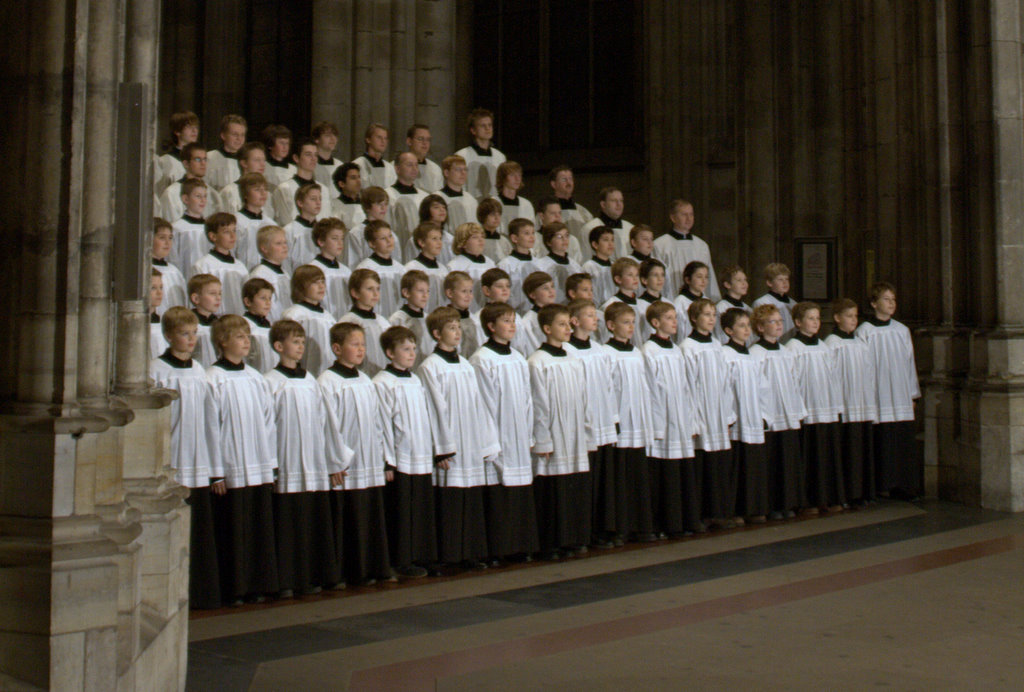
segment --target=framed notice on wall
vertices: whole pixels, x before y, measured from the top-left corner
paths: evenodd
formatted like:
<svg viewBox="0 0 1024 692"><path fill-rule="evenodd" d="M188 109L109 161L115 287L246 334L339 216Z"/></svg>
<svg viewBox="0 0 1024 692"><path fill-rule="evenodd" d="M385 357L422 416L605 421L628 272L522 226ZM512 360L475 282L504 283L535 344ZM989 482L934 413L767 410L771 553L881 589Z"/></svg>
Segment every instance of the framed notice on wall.
<svg viewBox="0 0 1024 692"><path fill-rule="evenodd" d="M836 238L795 238L797 263L796 272L799 283L799 295L802 300L825 301L833 299L837 292L837 269Z"/></svg>

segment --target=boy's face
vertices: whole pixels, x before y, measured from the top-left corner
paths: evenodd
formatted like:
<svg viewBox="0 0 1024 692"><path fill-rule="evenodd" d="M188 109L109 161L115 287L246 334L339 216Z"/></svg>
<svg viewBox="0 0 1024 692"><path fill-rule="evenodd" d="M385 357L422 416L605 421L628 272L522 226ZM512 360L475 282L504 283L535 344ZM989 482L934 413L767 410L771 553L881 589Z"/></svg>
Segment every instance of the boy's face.
<svg viewBox="0 0 1024 692"><path fill-rule="evenodd" d="M507 313L502 315L494 322L488 324L496 341L500 343L509 343L514 337L516 333L516 322L514 313Z"/></svg>
<svg viewBox="0 0 1024 692"><path fill-rule="evenodd" d="M378 303L380 299L380 282L371 279L365 281L356 289L350 289L350 293L356 306L365 310L372 310Z"/></svg>
<svg viewBox="0 0 1024 692"><path fill-rule="evenodd" d="M162 304L163 296L163 282L161 276L152 276L151 278L148 298L149 296L149 307L154 310Z"/></svg>
<svg viewBox="0 0 1024 692"><path fill-rule="evenodd" d="M178 139L179 145L182 146L198 141L199 127L195 124L188 124L183 127L181 131L175 133Z"/></svg>
<svg viewBox="0 0 1024 692"><path fill-rule="evenodd" d="M154 232L152 247L152 257L156 259L167 259L172 248L173 236L172 228L162 227Z"/></svg>
<svg viewBox="0 0 1024 692"><path fill-rule="evenodd" d="M770 291L780 295L786 295L790 289L790 276L787 274L781 274L771 279L767 280L767 285Z"/></svg>
<svg viewBox="0 0 1024 692"><path fill-rule="evenodd" d="M617 220L622 216L624 209L624 199L623 194L619 191L613 191L606 196L605 200L599 203L602 210L610 219Z"/></svg>
<svg viewBox="0 0 1024 692"><path fill-rule="evenodd" d="M314 304L319 304L324 298L326 291L326 281L322 278L318 278L307 285L307 286L304 292L304 297L307 302Z"/></svg>
<svg viewBox="0 0 1024 692"><path fill-rule="evenodd" d="M452 307L461 310L469 309L473 299L473 285L472 281L462 280L452 288L446 290L445 293Z"/></svg>
<svg viewBox="0 0 1024 692"><path fill-rule="evenodd" d="M205 315L215 314L220 311L222 300L222 288L220 282L213 282L202 287L200 291L191 295L190 299L198 310Z"/></svg>
<svg viewBox="0 0 1024 692"><path fill-rule="evenodd" d="M345 238L345 232L339 228L334 228L327 233L322 240L317 243L320 248L322 254L329 259L334 259L341 256L344 250Z"/></svg>
<svg viewBox="0 0 1024 692"><path fill-rule="evenodd" d="M749 286L748 279L744 272L736 272L728 280L723 283L730 295L735 298L741 298L747 294Z"/></svg>
<svg viewBox="0 0 1024 692"><path fill-rule="evenodd" d="M239 163L243 173L253 173L264 174L266 169L266 155L262 149L251 149Z"/></svg>
<svg viewBox="0 0 1024 692"><path fill-rule="evenodd" d="M678 330L678 319L674 310L664 312L661 317L651 320L651 327L663 338L674 336Z"/></svg>
<svg viewBox="0 0 1024 692"><path fill-rule="evenodd" d="M744 316L737 319L732 328L724 330L733 342L740 344L745 344L750 338L752 329L751 328L750 317Z"/></svg>
<svg viewBox="0 0 1024 692"><path fill-rule="evenodd" d="M412 137L407 137L406 143L410 150L416 157L417 161L423 160L430 152L432 138L429 130L425 129L418 129L413 132Z"/></svg>
<svg viewBox="0 0 1024 692"><path fill-rule="evenodd" d="M352 199L357 198L361 190L361 177L358 169L351 169L346 172L345 177L342 182L341 191L344 195Z"/></svg>
<svg viewBox="0 0 1024 692"><path fill-rule="evenodd" d="M684 278L684 281L692 294L702 297L708 286L708 270L704 268L697 268L688 279Z"/></svg>
<svg viewBox="0 0 1024 692"><path fill-rule="evenodd" d="M433 259L439 256L443 246L442 234L440 230L431 230L426 235L421 245L421 250L426 257Z"/></svg>
<svg viewBox="0 0 1024 692"><path fill-rule="evenodd" d="M648 256L652 253L654 239L653 232L645 230L637 234L635 238L630 241L631 247L636 251L643 255Z"/></svg>
<svg viewBox="0 0 1024 692"><path fill-rule="evenodd" d="M492 212L486 216L482 226L489 231L494 231L500 226L501 220L501 216L500 212Z"/></svg>
<svg viewBox="0 0 1024 692"><path fill-rule="evenodd" d="M408 370L412 368L415 363L417 352L416 342L412 340L405 340L386 351L386 355L396 368L403 370Z"/></svg>
<svg viewBox="0 0 1024 692"><path fill-rule="evenodd" d="M219 228L215 231L208 234L208 238L213 245L215 249L223 253L230 253L235 247L237 240L236 224L229 224Z"/></svg>
<svg viewBox="0 0 1024 692"><path fill-rule="evenodd" d="M367 217L371 220L386 220L388 208L388 202L386 199L379 202L373 203L367 211Z"/></svg>
<svg viewBox="0 0 1024 692"><path fill-rule="evenodd" d="M295 163L298 169L304 172L312 174L315 170L317 159L317 149L315 144L305 144L293 157Z"/></svg>
<svg viewBox="0 0 1024 692"><path fill-rule="evenodd" d="M237 152L245 143L246 127L238 123L229 123L225 131L220 134L225 150L231 153Z"/></svg>
<svg viewBox="0 0 1024 692"><path fill-rule="evenodd" d="M315 217L320 213L322 206L322 199L321 192L318 188L309 191L303 200L297 201L297 206L302 215L310 218Z"/></svg>
<svg viewBox="0 0 1024 692"><path fill-rule="evenodd" d="M482 291L488 302L507 303L511 295L511 285L510 280L502 278L494 282L488 287L482 287Z"/></svg>
<svg viewBox="0 0 1024 692"><path fill-rule="evenodd" d="M444 324L440 331L435 330L431 333L437 343L447 350L455 350L461 342L462 336L462 330L461 321L453 320Z"/></svg>
<svg viewBox="0 0 1024 692"><path fill-rule="evenodd" d="M556 316L551 324L543 327L542 330L547 337L549 341L557 343L559 345L569 340L572 335L572 327L569 315L566 313L561 313Z"/></svg>
<svg viewBox="0 0 1024 692"><path fill-rule="evenodd" d="M523 185L522 180L522 172L518 170L512 170L507 175L505 179L505 187L515 191L521 189Z"/></svg>
<svg viewBox="0 0 1024 692"><path fill-rule="evenodd" d="M850 333L855 331L858 325L858 311L856 307L852 307L838 313L833 316L838 328L845 332Z"/></svg>
<svg viewBox="0 0 1024 692"><path fill-rule="evenodd" d="M372 251L380 257L385 259L389 258L394 248L394 237L390 228L380 228L374 233L373 240L368 244Z"/></svg>
<svg viewBox="0 0 1024 692"><path fill-rule="evenodd" d="M260 210L265 206L269 194L265 185L256 185L251 187L247 191L245 201L246 205L253 209Z"/></svg>
<svg viewBox="0 0 1024 692"><path fill-rule="evenodd" d="M193 150L189 159L183 162L186 170L186 177L199 178L203 178L207 170L207 152L204 150Z"/></svg>
<svg viewBox="0 0 1024 692"><path fill-rule="evenodd" d="M602 259L607 259L611 257L614 252L614 235L611 233L603 233L595 243L592 243L592 247L596 255Z"/></svg>
<svg viewBox="0 0 1024 692"><path fill-rule="evenodd" d="M342 345L337 343L332 344L332 350L336 358L344 365L348 367L355 367L362 364L365 358L366 348L365 333L360 330L356 330L349 333Z"/></svg>
<svg viewBox="0 0 1024 692"><path fill-rule="evenodd" d="M619 315L613 320L607 321L606 326L613 337L620 341L631 341L635 330L635 314L627 312Z"/></svg>
<svg viewBox="0 0 1024 692"><path fill-rule="evenodd" d="M705 305L701 311L693 325L695 330L704 335L708 335L713 331L716 321L716 311L713 305Z"/></svg>
<svg viewBox="0 0 1024 692"><path fill-rule="evenodd" d="M592 334L597 330L598 324L597 309L591 305L578 311L576 315L570 318L570 323L576 331L581 333L581 337L587 337Z"/></svg>
<svg viewBox="0 0 1024 692"><path fill-rule="evenodd" d="M402 290L402 295L410 307L419 310L424 310L429 301L430 292L429 283L425 281L417 281L411 288Z"/></svg>
<svg viewBox="0 0 1024 692"><path fill-rule="evenodd" d="M475 120L470 129L470 133L474 138L483 142L488 143L493 139L493 119L489 117L482 117Z"/></svg>
<svg viewBox="0 0 1024 692"><path fill-rule="evenodd" d="M264 317L268 316L272 305L273 291L269 289L261 289L251 298L247 298L243 297L243 302L246 309L254 315Z"/></svg>
<svg viewBox="0 0 1024 692"><path fill-rule="evenodd" d="M519 252L528 252L534 247L536 231L534 225L528 225L520 228L516 234L510 236L510 240L512 241Z"/></svg>
<svg viewBox="0 0 1024 692"><path fill-rule="evenodd" d="M818 332L820 328L820 312L816 309L810 309L798 320L794 320L796 326L800 333L806 336L815 336Z"/></svg>
<svg viewBox="0 0 1024 692"><path fill-rule="evenodd" d="M613 281L617 284L622 291L628 294L636 292L639 284L639 271L637 267L630 266L623 271L618 277L613 277Z"/></svg>
<svg viewBox="0 0 1024 692"><path fill-rule="evenodd" d="M172 352L180 357L184 355L189 358L195 349L198 339L198 327L195 323L178 326L178 327L165 334Z"/></svg>
<svg viewBox="0 0 1024 692"><path fill-rule="evenodd" d="M689 232L692 228L695 220L693 207L689 204L683 204L676 207L670 215L670 220L672 221L674 228L684 233Z"/></svg>
<svg viewBox="0 0 1024 692"><path fill-rule="evenodd" d="M455 190L458 191L465 185L468 177L468 168L466 164L462 163L455 163L448 169L443 171L443 175L448 185Z"/></svg>
<svg viewBox="0 0 1024 692"><path fill-rule="evenodd" d="M199 187L192 190L187 194L182 194L182 201L186 211L192 216L197 218L202 217L207 201L207 192L206 188Z"/></svg>
<svg viewBox="0 0 1024 692"><path fill-rule="evenodd" d="M270 151L270 155L277 161L282 161L288 158L291 148L291 139L286 137L280 137L275 139Z"/></svg>
<svg viewBox="0 0 1024 692"><path fill-rule="evenodd" d="M448 220L448 213L446 205L434 201L429 208L430 220L435 223L442 225Z"/></svg>
<svg viewBox="0 0 1024 692"><path fill-rule="evenodd" d="M582 280L577 286L570 297L572 299L584 299L593 301L593 285L591 280Z"/></svg>
<svg viewBox="0 0 1024 692"><path fill-rule="evenodd" d="M546 282L535 289L528 297L537 307L542 307L554 303L556 297L556 293L553 282Z"/></svg>
<svg viewBox="0 0 1024 692"><path fill-rule="evenodd" d="M555 193L556 197L563 199L567 199L571 198L574 190L574 179L572 171L560 171L551 182L551 186Z"/></svg>
<svg viewBox="0 0 1024 692"><path fill-rule="evenodd" d="M896 308L896 298L892 291L884 290L879 297L871 303L877 318L883 320L889 319L895 314Z"/></svg>
<svg viewBox="0 0 1024 692"><path fill-rule="evenodd" d="M564 228L553 234L548 242L548 248L550 253L562 256L567 254L569 243L569 234L568 229Z"/></svg>
<svg viewBox="0 0 1024 692"><path fill-rule="evenodd" d="M376 128L369 136L366 140L367 151L377 157L381 156L387 150L388 140L388 135L387 131L381 128Z"/></svg>
<svg viewBox="0 0 1024 692"><path fill-rule="evenodd" d="M338 135L331 131L324 131L315 141L317 145L318 149L328 152L333 152L337 145L338 141Z"/></svg>
<svg viewBox="0 0 1024 692"><path fill-rule="evenodd" d="M549 204L539 211L539 217L541 226L556 222L562 222L561 207L557 204Z"/></svg>
<svg viewBox="0 0 1024 692"><path fill-rule="evenodd" d="M656 266L649 270L645 284L647 291L659 297L664 289L665 279L665 272L662 267Z"/></svg>
<svg viewBox="0 0 1024 692"><path fill-rule="evenodd" d="M284 341L275 341L272 345L275 351L279 354L282 359L286 359L298 362L301 361L305 351L305 337L297 334L292 334L285 337Z"/></svg>
<svg viewBox="0 0 1024 692"><path fill-rule="evenodd" d="M483 254L485 243L484 237L482 233L477 232L470 234L463 247L463 250L468 253L474 255L479 255Z"/></svg>
<svg viewBox="0 0 1024 692"><path fill-rule="evenodd" d="M221 349L223 356L230 361L237 363L243 360L249 354L251 346L251 337L247 330L238 329L230 333L219 345Z"/></svg>
<svg viewBox="0 0 1024 692"><path fill-rule="evenodd" d="M288 248L286 234L283 232L275 232L264 245L260 246L259 250L268 261L277 264L281 264L288 258Z"/></svg>
<svg viewBox="0 0 1024 692"><path fill-rule="evenodd" d="M782 316L778 311L773 311L767 318L758 328L761 335L771 342L775 342L782 336L784 329L784 322Z"/></svg>

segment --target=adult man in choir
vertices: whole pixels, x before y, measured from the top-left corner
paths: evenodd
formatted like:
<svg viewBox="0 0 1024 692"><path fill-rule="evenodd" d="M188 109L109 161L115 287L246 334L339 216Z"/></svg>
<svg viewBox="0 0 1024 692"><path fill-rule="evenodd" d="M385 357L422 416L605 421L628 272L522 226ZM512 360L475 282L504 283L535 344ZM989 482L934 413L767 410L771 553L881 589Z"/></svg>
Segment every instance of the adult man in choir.
<svg viewBox="0 0 1024 692"><path fill-rule="evenodd" d="M613 230L615 239L615 258L630 256L632 249L629 242L629 237L633 224L623 219L624 205L624 197L622 191L615 187L605 187L600 192L599 204L600 208L599 214L584 225L581 230L581 234L588 239L590 231L597 226L605 226ZM581 251L588 258L592 255L588 242L585 247L581 247Z"/></svg>
<svg viewBox="0 0 1024 692"><path fill-rule="evenodd" d="M569 229L571 235L577 239L581 250L581 256L585 262L592 254L587 236L582 233L583 226L593 219L593 214L573 200L573 194L575 186L573 172L567 165L560 165L552 169L549 175L550 184L559 203L561 210L562 222L566 224Z"/></svg>
<svg viewBox="0 0 1024 692"><path fill-rule="evenodd" d="M430 152L432 139L430 130L427 125L417 123L411 126L407 133L406 142L410 152L416 156L418 162L419 174L416 186L428 193L434 193L441 189L444 183L441 167L433 161L427 158Z"/></svg>
<svg viewBox="0 0 1024 692"><path fill-rule="evenodd" d="M721 298L718 281L714 271L709 245L703 240L691 233L695 220L693 204L685 200L677 199L670 203L669 210L672 229L655 240L652 255L666 265L666 280L663 295L675 297L683 286L683 272L687 264L693 261L700 261L708 266L708 284L705 296L717 302Z"/></svg>
<svg viewBox="0 0 1024 692"><path fill-rule="evenodd" d="M477 199L465 190L468 174L468 165L466 161L461 155L456 154L446 157L442 162L442 173L445 183L438 193L442 196L448 206L449 232L453 230L463 223L476 221L476 213L478 205Z"/></svg>
<svg viewBox="0 0 1024 692"><path fill-rule="evenodd" d="M392 229L396 237L396 246L404 249L414 229L419 224L419 205L428 193L415 186L420 170L416 154L410 151L399 154L395 161L396 182L386 188L389 198L389 207L393 221Z"/></svg>

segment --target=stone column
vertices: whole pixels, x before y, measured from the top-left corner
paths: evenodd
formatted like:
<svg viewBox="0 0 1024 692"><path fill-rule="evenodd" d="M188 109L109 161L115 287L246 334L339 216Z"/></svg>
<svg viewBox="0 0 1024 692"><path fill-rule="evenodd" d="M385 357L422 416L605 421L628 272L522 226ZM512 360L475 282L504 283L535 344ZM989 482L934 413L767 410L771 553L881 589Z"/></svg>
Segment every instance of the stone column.
<svg viewBox="0 0 1024 692"><path fill-rule="evenodd" d="M313 0L313 21L312 70L311 89L312 95L311 112L313 123L325 120L334 122L338 125L340 133L337 156L345 160L351 160L363 150L352 148L349 135L357 129L357 124L353 122L352 79L354 46L353 15L353 0Z"/></svg>
<svg viewBox="0 0 1024 692"><path fill-rule="evenodd" d="M439 2L428 0L417 0L415 16L415 55L413 120L427 124L432 128L432 157L439 162L445 156L458 149L456 133L462 134L464 115L455 109L455 19L456 5L455 1Z"/></svg>

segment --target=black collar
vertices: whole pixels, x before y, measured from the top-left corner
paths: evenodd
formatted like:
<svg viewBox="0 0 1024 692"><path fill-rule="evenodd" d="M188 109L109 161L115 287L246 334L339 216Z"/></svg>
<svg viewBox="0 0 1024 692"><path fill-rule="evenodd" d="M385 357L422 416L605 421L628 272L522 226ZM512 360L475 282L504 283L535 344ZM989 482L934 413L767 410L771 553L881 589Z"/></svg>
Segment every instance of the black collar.
<svg viewBox="0 0 1024 692"><path fill-rule="evenodd" d="M169 347L159 358L171 367L179 369L191 369L194 361L190 358L186 360L179 359L173 355L171 350Z"/></svg>
<svg viewBox="0 0 1024 692"><path fill-rule="evenodd" d="M530 310L538 314L541 308L531 301L531 306Z"/></svg>
<svg viewBox="0 0 1024 692"><path fill-rule="evenodd" d="M406 185L398 181L396 181L391 187L402 194L418 194L418 189L411 185Z"/></svg>
<svg viewBox="0 0 1024 692"><path fill-rule="evenodd" d="M186 213L182 215L182 219L189 223L196 225L205 225L205 220L201 218L192 216Z"/></svg>
<svg viewBox="0 0 1024 692"><path fill-rule="evenodd" d="M392 266L394 263L390 257L385 259L381 257L374 252L370 254L369 259L382 266Z"/></svg>
<svg viewBox="0 0 1024 692"><path fill-rule="evenodd" d="M227 264L231 264L235 263L235 259L232 255L220 252L216 248L212 248L209 254L220 261Z"/></svg>
<svg viewBox="0 0 1024 692"><path fill-rule="evenodd" d="M436 259L432 259L428 258L421 252L416 258L419 263L428 268L435 269L439 269L439 264Z"/></svg>
<svg viewBox="0 0 1024 692"><path fill-rule="evenodd" d="M227 150L222 146L217 149L218 153L219 152L226 158L238 160L240 155L238 151L233 153L225 151Z"/></svg>
<svg viewBox="0 0 1024 692"><path fill-rule="evenodd" d="M698 296L694 294L690 291L688 287L683 287L678 294L687 298L692 302L705 297L702 295Z"/></svg>
<svg viewBox="0 0 1024 692"><path fill-rule="evenodd" d="M224 357L221 357L213 364L227 371L242 371L245 369L245 365L244 361L237 363L233 363Z"/></svg>
<svg viewBox="0 0 1024 692"><path fill-rule="evenodd" d="M274 369L289 378L298 379L304 379L307 373L300 365L295 368L288 368L279 362Z"/></svg>
<svg viewBox="0 0 1024 692"><path fill-rule="evenodd" d="M268 164L274 167L283 168L287 169L290 165L290 162L286 159L279 160L272 157L268 155L266 160Z"/></svg>
<svg viewBox="0 0 1024 692"><path fill-rule="evenodd" d="M794 337L806 345L811 346L816 345L820 342L817 336L806 336L801 332L797 331Z"/></svg>
<svg viewBox="0 0 1024 692"><path fill-rule="evenodd" d="M650 292L645 290L645 291L638 299L651 303L662 301L662 296L653 296Z"/></svg>
<svg viewBox="0 0 1024 692"><path fill-rule="evenodd" d="M495 341L493 337L485 342L484 346L501 355L511 355L512 350L510 344L502 344Z"/></svg>
<svg viewBox="0 0 1024 692"><path fill-rule="evenodd" d="M446 184L442 187L441 192L448 197L460 197L463 195L463 191L456 191L452 189Z"/></svg>
<svg viewBox="0 0 1024 692"><path fill-rule="evenodd" d="M515 250L513 250L509 255L521 261L532 261L533 257L528 253L521 253Z"/></svg>
<svg viewBox="0 0 1024 692"><path fill-rule="evenodd" d="M611 267L612 262L607 259L601 259L595 255L591 259L592 261L601 266L607 267Z"/></svg>
<svg viewBox="0 0 1024 692"><path fill-rule="evenodd" d="M780 302L787 303L791 302L791 300L787 294L778 294L773 291L769 291L769 295L770 295Z"/></svg>
<svg viewBox="0 0 1024 692"><path fill-rule="evenodd" d="M399 309L403 312L409 316L417 319L421 319L425 316L423 310L416 310L406 303Z"/></svg>
<svg viewBox="0 0 1024 692"><path fill-rule="evenodd" d="M439 355L442 359L451 364L458 364L460 361L458 351L447 351L441 348L439 344L434 348L433 353Z"/></svg>
<svg viewBox="0 0 1024 692"><path fill-rule="evenodd" d="M354 306L351 308L351 312L361 318L364 319L376 321L377 314L372 310L365 310Z"/></svg>
<svg viewBox="0 0 1024 692"><path fill-rule="evenodd" d="M260 264L268 268L276 274L283 275L284 271L280 265L271 262L265 258L262 258Z"/></svg>
<svg viewBox="0 0 1024 692"><path fill-rule="evenodd" d="M401 370L394 366L394 365L390 363L386 366L385 370L393 375L397 377L410 378L413 376L409 370Z"/></svg>
<svg viewBox="0 0 1024 692"><path fill-rule="evenodd" d="M572 198L567 199L557 198L557 200L562 210L574 210L577 208L575 203Z"/></svg>
<svg viewBox="0 0 1024 692"><path fill-rule="evenodd" d="M589 338L585 340L572 335L569 341L570 345L577 349L591 349L591 343Z"/></svg>
<svg viewBox="0 0 1024 692"><path fill-rule="evenodd" d="M466 319L470 319L470 313L469 309L461 309L455 308L451 305L448 306L455 310L460 314L460 319L464 320Z"/></svg>
<svg viewBox="0 0 1024 692"><path fill-rule="evenodd" d="M567 354L564 348L554 346L546 342L545 342L540 345L540 349L543 350L553 356L560 357L566 357Z"/></svg>
<svg viewBox="0 0 1024 692"><path fill-rule="evenodd" d="M317 156L317 164L326 166L329 165L334 165L334 161L333 157L324 158L319 156L319 153Z"/></svg>
<svg viewBox="0 0 1024 692"><path fill-rule="evenodd" d="M502 236L499 230L495 229L496 230L491 231L484 229L485 240L500 240Z"/></svg>
<svg viewBox="0 0 1024 692"><path fill-rule="evenodd" d="M622 302L632 306L636 306L637 300L635 296L628 296L620 290L613 296L618 299Z"/></svg>
<svg viewBox="0 0 1024 692"><path fill-rule="evenodd" d="M305 185L313 184L317 183L316 182L315 178L306 179L301 177L297 172L293 177L293 180L297 183L300 188Z"/></svg>
<svg viewBox="0 0 1024 692"><path fill-rule="evenodd" d="M256 213L251 212L243 206L239 211L243 216L252 220L262 220L263 218L262 212Z"/></svg>
<svg viewBox="0 0 1024 692"><path fill-rule="evenodd" d="M384 168L385 166L382 158L376 158L372 156L367 152L364 152L363 157L370 163L372 167L379 168Z"/></svg>
<svg viewBox="0 0 1024 692"><path fill-rule="evenodd" d="M732 297L726 294L722 298L724 301L737 308L747 309L745 305L742 300L732 298Z"/></svg>
<svg viewBox="0 0 1024 692"><path fill-rule="evenodd" d="M329 259L325 257L321 254L319 254L313 259L326 267L334 269L340 269L340 263L335 259Z"/></svg>
<svg viewBox="0 0 1024 692"><path fill-rule="evenodd" d="M886 320L881 320L876 317L872 315L866 319L873 325L877 327L882 327L889 326L891 322L891 318Z"/></svg>
<svg viewBox="0 0 1024 692"><path fill-rule="evenodd" d="M745 344L737 344L731 339L724 345L741 354L750 354Z"/></svg>
<svg viewBox="0 0 1024 692"><path fill-rule="evenodd" d="M193 309L192 311L198 319L200 325L210 327L216 321L217 317L212 314L206 317L202 316L197 309Z"/></svg>
<svg viewBox="0 0 1024 692"><path fill-rule="evenodd" d="M486 260L484 255L475 255L464 250L459 253L474 263L484 264Z"/></svg>
<svg viewBox="0 0 1024 692"><path fill-rule="evenodd" d="M470 143L470 147L475 151L477 155L490 157L492 155L491 151L492 149L490 144L486 150L482 148L476 144L475 140Z"/></svg>
<svg viewBox="0 0 1024 692"><path fill-rule="evenodd" d="M301 305L314 312L320 313L324 313L324 309L321 305L317 304L313 304L307 301L303 300L297 304Z"/></svg>
<svg viewBox="0 0 1024 692"><path fill-rule="evenodd" d="M339 198L343 204L359 204L359 200L354 198L349 197L343 194L339 193Z"/></svg>
<svg viewBox="0 0 1024 692"><path fill-rule="evenodd" d="M678 240L692 240L693 238L692 233L687 233L685 234L678 231L673 228L669 231L669 235L674 238Z"/></svg>
<svg viewBox="0 0 1024 692"><path fill-rule="evenodd" d="M832 334L840 338L845 339L856 339L855 334L851 332L847 332L838 327L838 325L834 327Z"/></svg>
<svg viewBox="0 0 1024 692"><path fill-rule="evenodd" d="M602 211L598 215L603 225L615 229L621 229L623 226L621 217L613 220Z"/></svg>
<svg viewBox="0 0 1024 692"><path fill-rule="evenodd" d="M613 337L606 343L610 347L621 352L628 352L633 350L634 348L632 344L628 342L622 342L617 339Z"/></svg>
<svg viewBox="0 0 1024 692"><path fill-rule="evenodd" d="M780 345L778 341L774 342L770 342L764 339L765 338L761 338L755 343L758 345L767 350L780 350Z"/></svg>
<svg viewBox="0 0 1024 692"><path fill-rule="evenodd" d="M690 338L700 343L712 343L713 339L711 334L703 335L695 330L690 333L688 338Z"/></svg>
<svg viewBox="0 0 1024 692"><path fill-rule="evenodd" d="M651 341L655 343L660 347L668 349L673 348L674 344L671 340L660 337L656 334L652 334L649 339Z"/></svg>
<svg viewBox="0 0 1024 692"><path fill-rule="evenodd" d="M312 229L316 221L309 221L298 215L294 220L302 226L307 228Z"/></svg>
<svg viewBox="0 0 1024 692"><path fill-rule="evenodd" d="M569 265L569 259L567 255L558 255L554 253L549 251L548 257L553 261L558 264L563 265Z"/></svg>
<svg viewBox="0 0 1024 692"><path fill-rule="evenodd" d="M502 204L506 206L519 206L519 200L517 195L511 198L507 197L500 193L499 193L498 197Z"/></svg>
<svg viewBox="0 0 1024 692"><path fill-rule="evenodd" d="M328 369L342 377L351 379L352 378L358 378L359 374L357 370L346 366L337 361Z"/></svg>
<svg viewBox="0 0 1024 692"><path fill-rule="evenodd" d="M161 266L165 267L169 265L166 259L151 258L152 264L155 266Z"/></svg>
<svg viewBox="0 0 1024 692"><path fill-rule="evenodd" d="M252 314L250 311L245 311L244 316L246 318L261 328L265 328L269 329L271 325L270 321L265 317Z"/></svg>
<svg viewBox="0 0 1024 692"><path fill-rule="evenodd" d="M155 312L150 313L150 323L153 324L160 324L161 320L160 316Z"/></svg>
<svg viewBox="0 0 1024 692"><path fill-rule="evenodd" d="M630 257L636 260L641 263L651 258L651 255L646 255L634 249L631 253Z"/></svg>

